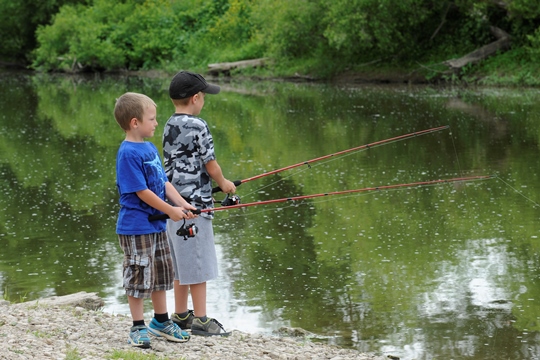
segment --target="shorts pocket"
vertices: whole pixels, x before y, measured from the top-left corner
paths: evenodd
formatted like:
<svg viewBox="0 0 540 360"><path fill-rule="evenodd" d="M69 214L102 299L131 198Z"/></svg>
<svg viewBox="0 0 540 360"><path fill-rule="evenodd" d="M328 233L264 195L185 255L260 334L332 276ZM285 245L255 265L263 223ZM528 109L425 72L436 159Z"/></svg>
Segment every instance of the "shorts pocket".
<svg viewBox="0 0 540 360"><path fill-rule="evenodd" d="M130 290L147 290L151 288L151 270L149 266L150 261L148 256L128 255L124 257L123 269L124 273L123 279L124 283L124 288Z"/></svg>

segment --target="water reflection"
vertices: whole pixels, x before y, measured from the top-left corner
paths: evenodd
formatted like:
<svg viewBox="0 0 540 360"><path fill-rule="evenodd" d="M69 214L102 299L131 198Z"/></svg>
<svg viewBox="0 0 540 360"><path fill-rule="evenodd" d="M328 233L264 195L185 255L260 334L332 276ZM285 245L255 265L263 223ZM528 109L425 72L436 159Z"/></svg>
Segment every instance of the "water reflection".
<svg viewBox="0 0 540 360"><path fill-rule="evenodd" d="M208 119L215 139L220 163L230 179L240 179L360 145L446 124L450 130L393 143L243 184L237 189L244 202L376 186L475 175L497 175L486 181L384 191L261 206L217 213L215 224L221 278L209 283L209 314L218 318L226 327L251 332L270 332L282 326L302 327L318 336L320 341L412 359L450 358L455 359L539 359L540 265L537 221L540 214L540 166L538 159L540 94L536 91L446 89L423 87L336 87L332 85L232 82L223 84L223 92L206 103L203 117ZM0 143L0 241L4 248L0 255L0 292L12 301L84 291L97 292L106 300L106 312L129 313L120 279L121 255L114 232L118 203L114 180L115 153L123 136L111 114L115 98L127 90L147 93L158 103L159 130L152 141L160 148L161 128L173 109L167 95L168 78L98 77L0 74L0 104L2 108Z"/></svg>

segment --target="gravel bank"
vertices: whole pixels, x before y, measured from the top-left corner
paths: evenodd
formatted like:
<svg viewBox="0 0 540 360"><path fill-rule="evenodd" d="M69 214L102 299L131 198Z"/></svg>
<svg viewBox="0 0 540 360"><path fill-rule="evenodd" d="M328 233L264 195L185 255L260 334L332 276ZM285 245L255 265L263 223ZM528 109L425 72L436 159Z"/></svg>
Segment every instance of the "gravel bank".
<svg viewBox="0 0 540 360"><path fill-rule="evenodd" d="M0 359L89 359L109 359L116 350L141 352L162 359L184 359L188 360L221 359L227 360L250 359L324 359L343 360L347 359L370 360L381 360L387 357L363 353L353 350L312 342L307 337L283 337L245 333L235 330L230 337L207 337L193 336L189 342L180 344L152 338L152 349L136 349L127 344L127 332L131 324L130 316L109 314L98 310L90 310L96 305L89 301L75 302L58 297L25 303L11 304L0 299L0 337L3 346L0 347Z"/></svg>

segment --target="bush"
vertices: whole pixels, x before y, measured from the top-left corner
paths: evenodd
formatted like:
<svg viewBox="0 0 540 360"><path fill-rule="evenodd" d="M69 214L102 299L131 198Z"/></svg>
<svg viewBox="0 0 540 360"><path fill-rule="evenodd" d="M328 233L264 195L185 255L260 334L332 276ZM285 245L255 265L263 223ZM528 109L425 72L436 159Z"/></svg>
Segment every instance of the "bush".
<svg viewBox="0 0 540 360"><path fill-rule="evenodd" d="M160 67L163 61L170 61L177 38L171 2L166 0L148 0L138 4L133 2L113 2L105 0L96 0L92 7L74 6L66 6L62 7L51 25L38 28L37 37L39 46L34 53L33 67L42 70L61 70L68 71L77 70L75 65L92 70L137 69L148 69Z"/></svg>

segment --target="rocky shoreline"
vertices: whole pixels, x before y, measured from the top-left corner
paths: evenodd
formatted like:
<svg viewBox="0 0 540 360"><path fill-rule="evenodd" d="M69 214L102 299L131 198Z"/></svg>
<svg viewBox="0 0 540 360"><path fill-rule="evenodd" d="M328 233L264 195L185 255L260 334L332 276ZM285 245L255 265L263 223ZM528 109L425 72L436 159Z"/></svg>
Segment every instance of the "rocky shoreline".
<svg viewBox="0 0 540 360"><path fill-rule="evenodd" d="M381 360L387 358L381 355L361 353L357 351L314 342L302 331L295 332L297 336L275 336L244 333L235 329L230 337L207 337L193 336L188 343L173 343L153 337L151 349L137 349L127 344L127 332L131 324L130 316L108 314L99 309L102 300L96 295L83 292L62 297L54 297L31 302L12 304L7 301L0 300L0 338L3 344L0 348L0 359L61 359L76 360L112 359L117 352L142 353L153 359L225 359L281 359L285 360L322 359L343 360L347 359L368 360Z"/></svg>

